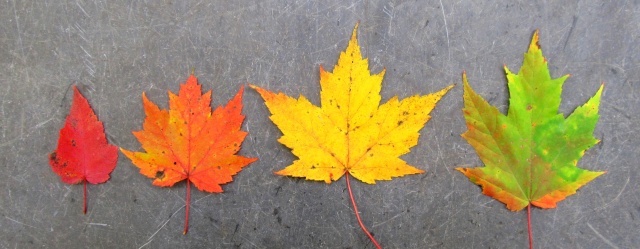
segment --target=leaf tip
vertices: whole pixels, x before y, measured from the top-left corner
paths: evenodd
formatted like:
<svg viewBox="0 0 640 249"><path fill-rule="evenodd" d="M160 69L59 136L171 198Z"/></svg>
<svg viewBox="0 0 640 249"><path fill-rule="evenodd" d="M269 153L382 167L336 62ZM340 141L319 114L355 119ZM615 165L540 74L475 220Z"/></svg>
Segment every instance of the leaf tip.
<svg viewBox="0 0 640 249"><path fill-rule="evenodd" d="M601 95L602 92L605 85L605 84L606 83L602 82L600 87L599 88L599 89L596 94L599 95Z"/></svg>
<svg viewBox="0 0 640 249"><path fill-rule="evenodd" d="M145 92L142 92L143 105L149 102L150 102L148 98L149 97L147 97Z"/></svg>
<svg viewBox="0 0 640 249"><path fill-rule="evenodd" d="M247 156L247 160L248 160L246 165L244 166L247 166L252 163L259 160L259 158L248 158Z"/></svg>
<svg viewBox="0 0 640 249"><path fill-rule="evenodd" d="M539 39L539 29L536 29L536 30L533 35L531 43L530 42L529 52L534 52L532 51L540 50Z"/></svg>
<svg viewBox="0 0 640 249"><path fill-rule="evenodd" d="M466 85L464 86L468 85L466 70L463 70L462 75L462 81L463 85Z"/></svg>
<svg viewBox="0 0 640 249"><path fill-rule="evenodd" d="M230 101L229 103L233 102L238 101L242 109L242 104L241 102L244 90L244 84L242 84L239 89L235 96Z"/></svg>
<svg viewBox="0 0 640 249"><path fill-rule="evenodd" d="M468 79L466 73L467 72L463 72L462 78L463 84L463 95L465 95L465 96L471 92L473 92L473 90L470 85L469 86Z"/></svg>
<svg viewBox="0 0 640 249"><path fill-rule="evenodd" d="M466 168L458 167L454 169L456 170L464 174L465 174L465 173L467 169Z"/></svg>
<svg viewBox="0 0 640 249"><path fill-rule="evenodd" d="M190 85L196 84L194 85L199 85L197 79L197 77L193 74L191 74L188 78L185 84L185 85L189 85L192 84Z"/></svg>
<svg viewBox="0 0 640 249"><path fill-rule="evenodd" d="M88 101L84 96L79 90L77 87L78 86L74 84L72 87L73 87L73 96L72 105L73 105L78 101L86 102L87 105L89 105Z"/></svg>
<svg viewBox="0 0 640 249"><path fill-rule="evenodd" d="M352 32L351 41L352 42L356 42L357 44L357 30L360 24L360 21L358 21L355 26Z"/></svg>
<svg viewBox="0 0 640 249"><path fill-rule="evenodd" d="M448 92L448 91L457 85L458 84L453 83L455 84L452 84L448 86L441 90L442 91L444 91L444 93Z"/></svg>

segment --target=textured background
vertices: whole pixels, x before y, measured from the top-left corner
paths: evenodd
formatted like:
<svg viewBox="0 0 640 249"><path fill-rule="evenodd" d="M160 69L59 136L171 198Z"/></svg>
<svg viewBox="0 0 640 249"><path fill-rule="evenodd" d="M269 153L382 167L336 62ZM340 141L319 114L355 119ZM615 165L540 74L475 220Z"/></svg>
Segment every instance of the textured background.
<svg viewBox="0 0 640 249"><path fill-rule="evenodd" d="M296 158L276 140L281 134L268 118L268 111L256 91L247 89L244 96L246 120L242 128L250 132L239 154L261 158L238 174L221 195L193 191L190 232L183 236L185 183L169 188L155 187L121 154L110 182L89 186L89 213L82 215L82 185L64 185L48 166L47 154L53 151L71 101L70 85L77 83L105 125L109 142L134 151L141 147L130 131L141 129L144 116L141 101L142 91L162 107L167 107L167 89L176 92L193 67L205 89L214 91L213 106L227 102L242 84L250 83L294 96L302 94L319 105L319 65L331 71L359 19L359 41L373 73L388 68L382 90L383 102L395 95L402 98L417 94L426 94L461 81L461 72L466 69L471 86L504 112L509 104L502 64L517 72L534 30L540 28L540 42L554 77L572 73L565 85L561 110L566 114L585 101L605 82L600 119L594 136L603 141L586 152L579 167L608 171L551 210L532 210L535 245L539 248L630 248L640 244L640 188L638 168L640 149L640 47L640 1L364 1L183 1L28 1L4 0L0 6L0 248L60 247L127 248L374 248L358 226L351 207L344 178L332 184L277 176L271 173L288 165ZM462 88L459 83L435 108L417 146L402 159L428 172L371 185L353 181L354 190L364 222L383 246L390 248L523 248L527 246L526 212L509 212L504 205L486 196L453 167L470 167L482 164L473 149L459 136L466 129L462 115Z"/></svg>

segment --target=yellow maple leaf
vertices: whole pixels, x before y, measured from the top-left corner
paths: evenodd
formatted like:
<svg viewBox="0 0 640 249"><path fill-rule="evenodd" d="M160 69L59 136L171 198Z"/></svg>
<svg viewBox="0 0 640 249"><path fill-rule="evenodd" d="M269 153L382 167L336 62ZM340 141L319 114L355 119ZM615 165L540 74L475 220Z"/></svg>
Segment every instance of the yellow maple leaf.
<svg viewBox="0 0 640 249"><path fill-rule="evenodd" d="M372 76L368 68L368 59L363 59L357 42L356 33L358 25L356 25L346 51L342 52L332 73L320 68L321 99L322 107L318 107L309 102L303 95L295 99L280 93L276 94L256 86L250 86L260 93L272 115L271 119L284 134L278 141L292 149L292 153L299 157L294 163L275 174L298 177L330 183L337 180L347 172L365 183L374 184L376 180L385 180L410 174L424 173L424 171L409 165L398 157L409 152L409 149L417 144L419 131L430 118L429 113L440 99L453 85L449 86L438 92L424 96L416 95L400 101L397 96L380 106L380 95L381 85L385 71Z"/></svg>

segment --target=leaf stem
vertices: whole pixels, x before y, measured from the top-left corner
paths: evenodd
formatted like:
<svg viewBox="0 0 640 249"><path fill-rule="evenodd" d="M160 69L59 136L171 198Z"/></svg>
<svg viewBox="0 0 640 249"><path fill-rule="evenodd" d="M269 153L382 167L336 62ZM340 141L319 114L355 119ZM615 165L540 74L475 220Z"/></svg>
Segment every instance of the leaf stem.
<svg viewBox="0 0 640 249"><path fill-rule="evenodd" d="M183 233L183 235L187 233L188 232L189 216L190 198L190 180L191 179L187 178L187 184L186 203L186 212L185 225Z"/></svg>
<svg viewBox="0 0 640 249"><path fill-rule="evenodd" d="M362 229L374 244L378 249L381 249L381 247L371 234L368 231L365 227L360 218L356 203L353 196L350 184L349 176L349 172L347 171L345 175L346 175L346 180L349 193L350 197L354 210L356 216L359 224Z"/></svg>
<svg viewBox="0 0 640 249"><path fill-rule="evenodd" d="M86 178L84 179L83 180L83 210L83 214L86 214L87 210L87 192L87 182Z"/></svg>
<svg viewBox="0 0 640 249"><path fill-rule="evenodd" d="M529 245L530 249L533 249L533 240L532 236L531 219L531 203L529 203L527 207L527 215L528 227Z"/></svg>

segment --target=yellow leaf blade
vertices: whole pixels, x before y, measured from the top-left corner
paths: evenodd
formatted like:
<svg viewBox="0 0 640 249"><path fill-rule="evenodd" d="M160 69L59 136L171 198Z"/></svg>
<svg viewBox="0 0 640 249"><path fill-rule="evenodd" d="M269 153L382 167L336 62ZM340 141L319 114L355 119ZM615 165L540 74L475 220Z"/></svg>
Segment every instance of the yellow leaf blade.
<svg viewBox="0 0 640 249"><path fill-rule="evenodd" d="M356 127L366 122L377 110L381 100L380 92L385 70L375 75L371 75L368 66L368 60L363 58L360 51L356 37L357 25L354 29L350 40L347 49L341 53L337 65L334 67L333 72L327 72L321 66L320 71L320 82L322 89L321 94L322 108L326 114L340 130L347 131L351 127Z"/></svg>
<svg viewBox="0 0 640 249"><path fill-rule="evenodd" d="M304 177L308 180L315 180L330 183L339 179L347 171L361 181L372 184L377 180L385 180L410 174L424 173L424 171L409 165L398 157L409 152L409 149L417 144L420 130L430 118L429 113L453 85L433 94L422 96L418 95L399 101L397 97L380 106L380 91L385 70L373 76L368 69L368 60L362 57L356 38L357 24L346 50L342 52L333 72L329 72L320 67L321 107L315 106L302 95L298 100L280 93L276 94L255 86L250 86L259 92L272 115L271 119L283 133L279 142L292 149L292 153L300 159L275 174L297 177Z"/></svg>
<svg viewBox="0 0 640 249"><path fill-rule="evenodd" d="M268 108L272 114L271 119L284 134L278 141L292 149L293 153L301 159L295 162L284 170L277 172L277 174L298 177L306 176L310 180L324 181L330 183L332 179L337 179L345 172L346 156L347 151L345 137L340 135L339 130L331 124L330 120L324 116L321 109L313 105L305 98L301 97L297 100L280 93L276 94L258 87L251 85L252 88L256 89L263 98Z"/></svg>

